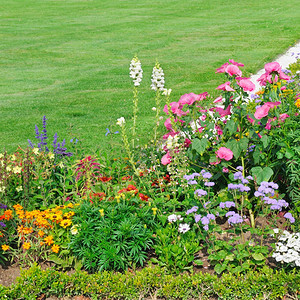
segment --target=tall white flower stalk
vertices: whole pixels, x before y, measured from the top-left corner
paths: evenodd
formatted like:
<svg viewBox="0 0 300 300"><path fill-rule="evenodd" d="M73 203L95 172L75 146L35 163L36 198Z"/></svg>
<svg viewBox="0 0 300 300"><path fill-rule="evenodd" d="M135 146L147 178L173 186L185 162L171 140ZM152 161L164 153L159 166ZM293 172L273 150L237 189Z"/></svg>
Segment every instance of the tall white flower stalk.
<svg viewBox="0 0 300 300"><path fill-rule="evenodd" d="M161 101L161 92L164 91L164 85L165 83L164 74L163 70L158 62L157 61L154 67L153 67L151 83L151 89L155 91L156 95L155 100L156 106L154 111L156 111L155 123L154 132L154 142L156 145L157 137L157 132L159 124L160 114L161 109L160 105Z"/></svg>
<svg viewBox="0 0 300 300"><path fill-rule="evenodd" d="M138 88L136 87L140 86L141 80L142 82L143 71L141 67L141 63L137 56L135 56L131 61L129 71L130 69L130 76L133 80L134 87L133 90L133 117L132 138L132 145L134 149L134 145L136 134L136 124L138 108Z"/></svg>

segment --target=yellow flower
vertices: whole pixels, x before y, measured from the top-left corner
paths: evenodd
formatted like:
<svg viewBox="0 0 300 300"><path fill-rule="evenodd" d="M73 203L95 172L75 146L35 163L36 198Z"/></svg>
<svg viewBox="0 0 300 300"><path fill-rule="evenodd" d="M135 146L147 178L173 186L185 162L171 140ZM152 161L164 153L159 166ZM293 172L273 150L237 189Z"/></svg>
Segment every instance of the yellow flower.
<svg viewBox="0 0 300 300"><path fill-rule="evenodd" d="M13 169L13 172L16 174L21 173L22 169L21 167L17 166L16 165Z"/></svg>
<svg viewBox="0 0 300 300"><path fill-rule="evenodd" d="M153 209L152 207L153 215L156 215L157 211L157 208L155 206Z"/></svg>
<svg viewBox="0 0 300 300"><path fill-rule="evenodd" d="M53 238L53 236L51 235L48 236L44 238L45 243L49 246L54 243Z"/></svg>
<svg viewBox="0 0 300 300"><path fill-rule="evenodd" d="M300 108L300 98L298 99L297 99L295 103L296 107Z"/></svg>
<svg viewBox="0 0 300 300"><path fill-rule="evenodd" d="M58 253L59 251L60 246L59 248L59 246L54 244L51 248L51 249L54 253Z"/></svg>
<svg viewBox="0 0 300 300"><path fill-rule="evenodd" d="M1 246L3 251L5 251L9 250L10 247L7 245L5 244Z"/></svg>
<svg viewBox="0 0 300 300"><path fill-rule="evenodd" d="M103 217L104 215L104 209L100 209L99 211L101 216Z"/></svg>
<svg viewBox="0 0 300 300"><path fill-rule="evenodd" d="M33 148L32 151L35 155L38 155L39 151L39 148Z"/></svg>
<svg viewBox="0 0 300 300"><path fill-rule="evenodd" d="M60 226L64 228L65 228L71 225L72 223L72 221L68 219L64 220L63 219L60 223Z"/></svg>
<svg viewBox="0 0 300 300"><path fill-rule="evenodd" d="M30 249L31 245L29 242L24 242L23 247L22 245L23 249L27 250Z"/></svg>
<svg viewBox="0 0 300 300"><path fill-rule="evenodd" d="M39 230L38 233L39 236L42 237L46 234L41 230Z"/></svg>
<svg viewBox="0 0 300 300"><path fill-rule="evenodd" d="M55 155L53 153L49 152L48 157L49 155L49 159L54 159L55 157Z"/></svg>

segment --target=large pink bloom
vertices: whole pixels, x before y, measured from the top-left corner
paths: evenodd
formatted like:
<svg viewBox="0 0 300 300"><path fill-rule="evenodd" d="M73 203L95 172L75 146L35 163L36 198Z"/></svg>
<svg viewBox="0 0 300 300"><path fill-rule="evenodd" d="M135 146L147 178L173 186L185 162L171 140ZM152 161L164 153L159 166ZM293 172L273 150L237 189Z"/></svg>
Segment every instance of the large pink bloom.
<svg viewBox="0 0 300 300"><path fill-rule="evenodd" d="M228 59L230 60L228 61L234 65L244 67L244 65L245 64L236 62L232 59Z"/></svg>
<svg viewBox="0 0 300 300"><path fill-rule="evenodd" d="M233 65L229 65L225 68L225 72L231 76L236 75L241 76L242 74L241 70L237 67L239 66Z"/></svg>
<svg viewBox="0 0 300 300"><path fill-rule="evenodd" d="M272 63L267 63L264 68L265 68L266 73L270 74L270 73L274 72L278 72L278 74L281 70L281 67L279 63L277 62L270 62Z"/></svg>
<svg viewBox="0 0 300 300"><path fill-rule="evenodd" d="M217 87L216 89L226 91L236 91L231 87L230 86L230 81L227 82Z"/></svg>
<svg viewBox="0 0 300 300"><path fill-rule="evenodd" d="M231 104L229 104L227 108L225 110L219 107L215 107L214 110L220 114L220 117L224 117L228 115L231 115Z"/></svg>
<svg viewBox="0 0 300 300"><path fill-rule="evenodd" d="M269 73L265 73L261 75L257 80L259 82L261 86L265 86L267 82L272 83L272 75L269 74ZM274 83L278 81L278 76L276 75L274 79Z"/></svg>
<svg viewBox="0 0 300 300"><path fill-rule="evenodd" d="M169 151L162 157L161 162L164 166L165 165L170 164L171 160L171 157Z"/></svg>
<svg viewBox="0 0 300 300"><path fill-rule="evenodd" d="M281 70L279 73L279 78L282 80L290 80L290 77L283 72Z"/></svg>
<svg viewBox="0 0 300 300"><path fill-rule="evenodd" d="M246 92L255 90L255 85L250 79L246 78L243 78L239 80L238 79L237 84Z"/></svg>
<svg viewBox="0 0 300 300"><path fill-rule="evenodd" d="M186 104L188 105L192 105L194 102L199 101L206 99L206 98L208 94L209 93L205 92L204 93L197 95L193 93L186 94L182 95L178 102L179 106L180 107L184 107L182 106Z"/></svg>
<svg viewBox="0 0 300 300"><path fill-rule="evenodd" d="M184 116L190 112L188 111L184 112L183 109L182 111L183 105L178 102L171 102L170 104L172 113L173 113L178 116L180 116L178 117ZM167 115L168 113L168 107L166 104L163 110Z"/></svg>
<svg viewBox="0 0 300 300"><path fill-rule="evenodd" d="M261 119L266 116L268 115L270 109L275 107L276 106L277 106L282 103L280 102L266 102L263 106L259 107L254 114L254 117L257 119Z"/></svg>
<svg viewBox="0 0 300 300"><path fill-rule="evenodd" d="M225 71L226 67L230 64L228 63L223 64L220 68L216 69L216 72L214 73L225 73Z"/></svg>
<svg viewBox="0 0 300 300"><path fill-rule="evenodd" d="M283 122L286 121L284 120L291 116L287 115L289 114L284 113L282 114L280 114L279 119L282 123Z"/></svg>
<svg viewBox="0 0 300 300"><path fill-rule="evenodd" d="M233 157L233 152L229 149L225 147L223 147L219 148L216 152L217 157L219 157L221 159L223 159L227 161L231 160Z"/></svg>

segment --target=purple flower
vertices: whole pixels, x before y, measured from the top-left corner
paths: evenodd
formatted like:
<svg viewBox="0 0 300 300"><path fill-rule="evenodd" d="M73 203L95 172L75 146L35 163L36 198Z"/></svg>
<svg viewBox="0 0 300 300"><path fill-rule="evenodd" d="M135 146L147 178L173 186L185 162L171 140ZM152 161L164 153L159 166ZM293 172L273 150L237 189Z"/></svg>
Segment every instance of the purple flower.
<svg viewBox="0 0 300 300"><path fill-rule="evenodd" d="M187 183L191 185L195 185L198 184L196 180L189 180Z"/></svg>
<svg viewBox="0 0 300 300"><path fill-rule="evenodd" d="M201 189L197 189L194 193L196 195L200 197L203 196L207 195L207 192L205 190Z"/></svg>
<svg viewBox="0 0 300 300"><path fill-rule="evenodd" d="M189 181L190 180L194 179L193 173L192 175L184 175L183 178Z"/></svg>
<svg viewBox="0 0 300 300"><path fill-rule="evenodd" d="M289 212L284 215L285 218L290 220L291 223L294 223L295 222L295 218L293 217L291 213L290 214Z"/></svg>
<svg viewBox="0 0 300 300"><path fill-rule="evenodd" d="M246 179L251 180L253 180L253 177L249 175L249 176L246 177Z"/></svg>
<svg viewBox="0 0 300 300"><path fill-rule="evenodd" d="M186 215L188 215L192 213L197 211L198 210L198 206L193 206L191 209L187 210Z"/></svg>
<svg viewBox="0 0 300 300"><path fill-rule="evenodd" d="M237 184L230 183L229 185L228 183L228 190L234 190L239 188Z"/></svg>
<svg viewBox="0 0 300 300"><path fill-rule="evenodd" d="M230 225L234 224L238 224L243 222L243 219L239 214L235 213L235 214L228 218L228 222Z"/></svg>
<svg viewBox="0 0 300 300"><path fill-rule="evenodd" d="M228 201L224 202L220 202L219 206L220 208L224 208L227 207L225 208L235 207L235 203L231 201Z"/></svg>
<svg viewBox="0 0 300 300"><path fill-rule="evenodd" d="M198 223L200 221L201 217L201 215L195 215L195 222Z"/></svg>
<svg viewBox="0 0 300 300"><path fill-rule="evenodd" d="M215 220L215 215L211 214L207 214L207 216L206 217L210 220Z"/></svg>
<svg viewBox="0 0 300 300"><path fill-rule="evenodd" d="M237 166L236 169L240 171L243 171L243 167L241 166Z"/></svg>
<svg viewBox="0 0 300 300"><path fill-rule="evenodd" d="M212 203L210 202L212 201L208 201L204 203L203 207L206 209L208 204Z"/></svg>
<svg viewBox="0 0 300 300"><path fill-rule="evenodd" d="M209 230L209 226L207 225L206 225L202 228L207 231Z"/></svg>
<svg viewBox="0 0 300 300"><path fill-rule="evenodd" d="M240 179L244 178L243 177L242 172L239 171L239 172L234 173L234 178L235 180Z"/></svg>
<svg viewBox="0 0 300 300"><path fill-rule="evenodd" d="M243 178L242 178L241 182L244 184L248 184L249 182L247 179Z"/></svg>
<svg viewBox="0 0 300 300"><path fill-rule="evenodd" d="M193 173L192 175L195 177L199 177L201 175L198 173Z"/></svg>
<svg viewBox="0 0 300 300"><path fill-rule="evenodd" d="M205 216L201 218L201 223L204 225L208 225L209 223L209 218Z"/></svg>
<svg viewBox="0 0 300 300"><path fill-rule="evenodd" d="M215 183L213 182L204 182L204 185L210 187L215 185Z"/></svg>
<svg viewBox="0 0 300 300"><path fill-rule="evenodd" d="M228 216L232 216L236 214L236 212L232 211L228 211L230 212L227 212L225 216L228 217Z"/></svg>
<svg viewBox="0 0 300 300"><path fill-rule="evenodd" d="M0 209L7 209L7 205L0 203Z"/></svg>
<svg viewBox="0 0 300 300"><path fill-rule="evenodd" d="M264 196L264 194L258 191L257 190L254 194L255 197L259 197Z"/></svg>
<svg viewBox="0 0 300 300"><path fill-rule="evenodd" d="M202 177L206 179L208 179L212 177L212 174L208 172L206 172L202 174Z"/></svg>
<svg viewBox="0 0 300 300"><path fill-rule="evenodd" d="M3 227L7 227L5 226L7 225L2 222L0 222L0 226Z"/></svg>
<svg viewBox="0 0 300 300"><path fill-rule="evenodd" d="M239 184L239 190L242 192L249 192L251 189L247 186L242 185L244 184Z"/></svg>

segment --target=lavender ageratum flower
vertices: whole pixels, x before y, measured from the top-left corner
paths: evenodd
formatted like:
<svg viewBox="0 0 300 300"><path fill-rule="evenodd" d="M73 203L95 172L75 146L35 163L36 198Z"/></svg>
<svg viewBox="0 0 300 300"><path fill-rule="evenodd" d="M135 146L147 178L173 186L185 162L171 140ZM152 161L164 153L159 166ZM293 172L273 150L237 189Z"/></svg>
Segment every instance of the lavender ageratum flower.
<svg viewBox="0 0 300 300"><path fill-rule="evenodd" d="M190 230L190 226L189 225L185 223L186 224L179 224L178 232L179 231L181 233L185 233Z"/></svg>
<svg viewBox="0 0 300 300"><path fill-rule="evenodd" d="M250 182L246 179L244 178L243 177L241 181L243 185L244 184L248 184Z"/></svg>
<svg viewBox="0 0 300 300"><path fill-rule="evenodd" d="M198 223L200 221L201 217L201 215L195 215L195 222Z"/></svg>
<svg viewBox="0 0 300 300"><path fill-rule="evenodd" d="M194 179L194 175L192 174L190 175L184 175L183 178L189 181L190 180Z"/></svg>
<svg viewBox="0 0 300 300"><path fill-rule="evenodd" d="M186 215L188 215L192 213L197 211L198 210L198 206L193 206L192 208L186 211Z"/></svg>
<svg viewBox="0 0 300 300"><path fill-rule="evenodd" d="M253 177L250 175L246 177L246 179L251 180L253 180Z"/></svg>
<svg viewBox="0 0 300 300"><path fill-rule="evenodd" d="M209 223L209 218L205 216L201 218L201 223L204 225L208 225Z"/></svg>
<svg viewBox="0 0 300 300"><path fill-rule="evenodd" d="M206 217L210 220L215 220L215 215L209 213L209 215L208 213Z"/></svg>
<svg viewBox="0 0 300 300"><path fill-rule="evenodd" d="M251 190L250 187L246 186L242 185L244 184L239 184L239 188L240 192L249 192Z"/></svg>
<svg viewBox="0 0 300 300"><path fill-rule="evenodd" d="M206 225L202 228L206 231L210 230L209 229L209 226L207 225Z"/></svg>
<svg viewBox="0 0 300 300"><path fill-rule="evenodd" d="M212 202L210 201L208 201L204 203L203 206L205 209L208 207L206 206Z"/></svg>
<svg viewBox="0 0 300 300"><path fill-rule="evenodd" d="M205 190L201 189L197 189L194 193L196 195L200 197L203 196L207 195L207 192Z"/></svg>
<svg viewBox="0 0 300 300"><path fill-rule="evenodd" d="M285 218L290 220L290 223L294 223L295 222L295 218L293 217L291 213L290 214L289 212L284 215Z"/></svg>
<svg viewBox="0 0 300 300"><path fill-rule="evenodd" d="M258 191L257 190L254 194L255 197L259 197L264 196L264 194Z"/></svg>
<svg viewBox="0 0 300 300"><path fill-rule="evenodd" d="M2 227L6 227L6 224L2 222L0 222L0 226Z"/></svg>
<svg viewBox="0 0 300 300"><path fill-rule="evenodd" d="M243 177L242 172L239 171L239 172L234 173L234 178L235 180L240 179L244 178Z"/></svg>
<svg viewBox="0 0 300 300"><path fill-rule="evenodd" d="M228 221L229 225L242 223L243 222L243 218L238 214L237 213L228 218Z"/></svg>
<svg viewBox="0 0 300 300"><path fill-rule="evenodd" d="M195 180L189 180L187 183L191 185L195 185L199 183Z"/></svg>
<svg viewBox="0 0 300 300"><path fill-rule="evenodd" d="M259 95L255 94L251 94L250 97L251 99L255 99L259 98Z"/></svg>
<svg viewBox="0 0 300 300"><path fill-rule="evenodd" d="M286 208L289 206L289 203L287 202L283 199L279 199L278 202L279 205Z"/></svg>
<svg viewBox="0 0 300 300"><path fill-rule="evenodd" d="M0 209L7 209L7 205L0 203Z"/></svg>
<svg viewBox="0 0 300 300"><path fill-rule="evenodd" d="M199 177L201 175L198 173L193 173L192 175L195 177Z"/></svg>
<svg viewBox="0 0 300 300"><path fill-rule="evenodd" d="M210 187L214 186L216 184L213 182L204 182L204 185Z"/></svg>
<svg viewBox="0 0 300 300"><path fill-rule="evenodd" d="M208 172L206 172L202 174L202 177L206 179L208 179L212 177L212 174Z"/></svg>
<svg viewBox="0 0 300 300"><path fill-rule="evenodd" d="M225 216L227 217L232 216L236 214L236 212L232 211L228 211L230 212L227 212Z"/></svg>
<svg viewBox="0 0 300 300"><path fill-rule="evenodd" d="M281 211L282 208L279 204L275 204L269 207L271 208L269 209L273 210L277 210Z"/></svg>
<svg viewBox="0 0 300 300"><path fill-rule="evenodd" d="M239 188L238 184L235 184L232 183L228 184L228 190L232 190L239 189Z"/></svg>
<svg viewBox="0 0 300 300"><path fill-rule="evenodd" d="M236 169L240 171L243 171L243 167L241 166L237 166Z"/></svg>

